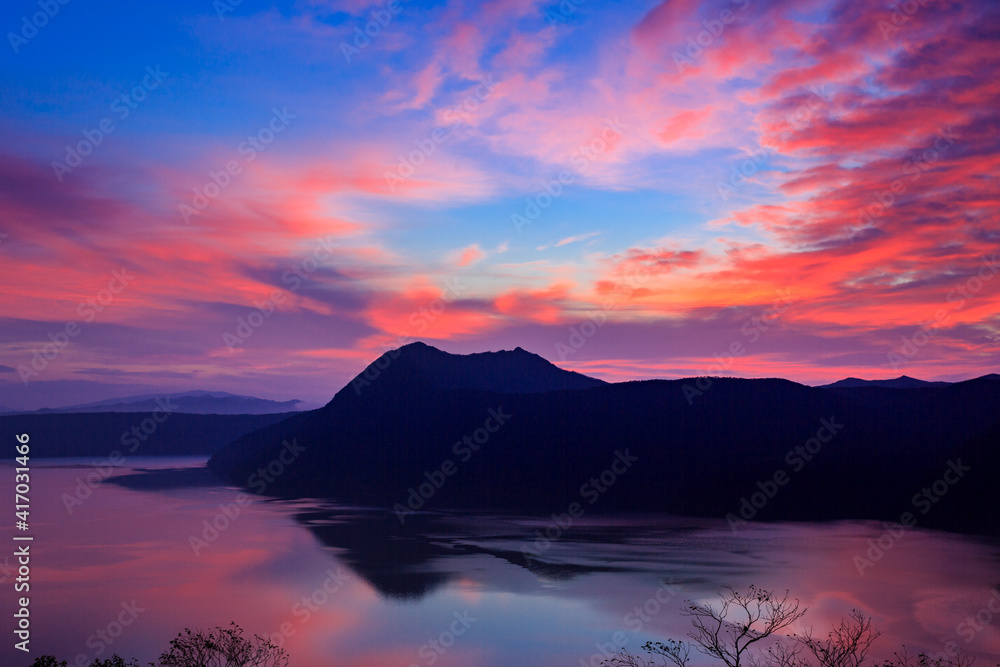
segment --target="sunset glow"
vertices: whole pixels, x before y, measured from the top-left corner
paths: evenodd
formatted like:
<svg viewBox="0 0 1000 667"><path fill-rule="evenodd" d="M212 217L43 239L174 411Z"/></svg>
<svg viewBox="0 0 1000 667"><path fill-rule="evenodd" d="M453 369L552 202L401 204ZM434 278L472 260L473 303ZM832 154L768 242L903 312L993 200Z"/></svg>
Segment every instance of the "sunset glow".
<svg viewBox="0 0 1000 667"><path fill-rule="evenodd" d="M24 2L6 12L0 168L0 376L11 393L45 381L88 380L115 386L222 390L271 398L325 401L383 351L417 339L457 353L524 347L566 368L610 380L698 375L779 376L813 385L845 377L963 379L995 371L1000 361L1000 184L999 14L995 3L915 0L898 4L848 0L599 3L595 0L455 2L204 2L147 6L111 2L103 11L70 2L29 38L20 20L38 7Z"/></svg>

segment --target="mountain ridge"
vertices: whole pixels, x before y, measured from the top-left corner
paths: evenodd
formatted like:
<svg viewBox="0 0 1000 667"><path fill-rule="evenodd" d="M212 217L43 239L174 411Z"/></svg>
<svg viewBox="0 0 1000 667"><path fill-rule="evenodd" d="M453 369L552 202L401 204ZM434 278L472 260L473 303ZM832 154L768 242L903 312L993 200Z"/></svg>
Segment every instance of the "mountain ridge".
<svg viewBox="0 0 1000 667"><path fill-rule="evenodd" d="M143 412L151 412L159 408L161 400L176 405L171 411L190 414L243 415L277 414L301 411L306 408L305 402L297 399L286 401L277 401L219 391L193 390L179 393L146 394L117 398L106 399L96 402L27 411L16 411L20 414L66 414L118 412L124 413Z"/></svg>
<svg viewBox="0 0 1000 667"><path fill-rule="evenodd" d="M886 387L824 389L779 379L701 378L639 381L520 393L496 391L512 385L497 376L466 388L476 359L459 376L425 367L424 360L448 358L419 346L383 358L363 384L343 388L323 409L301 413L238 438L211 456L209 469L241 487L254 472L276 461L284 448L301 448L301 457L282 469L265 491L268 495L320 497L384 508L507 511L548 514L581 499L581 485L608 470L619 453L639 458L622 483L600 496L599 511L651 511L693 516L738 516L742 503L782 470L795 482L780 490L782 498L752 512L756 520L898 519L912 496L957 458L973 467L964 480L963 505L921 517L921 526L997 534L999 524L986 508L1000 506L1000 492L992 485L998 471L1000 384L988 376L913 392ZM430 480L446 480L425 499L415 491ZM503 356L534 366L538 361L509 350ZM822 454L796 454L806 445L822 449ZM831 439L826 424L838 425ZM462 363L472 355L453 355Z"/></svg>
<svg viewBox="0 0 1000 667"><path fill-rule="evenodd" d="M508 393L538 393L563 389L581 389L607 385L605 381L560 368L539 355L527 351L519 346L514 349L460 355L448 353L420 341L416 341L385 353L369 365L334 397L349 390L357 395L373 384L391 367L396 366L395 375L400 375L399 366L405 366L409 380L423 382L435 389L459 389Z"/></svg>
<svg viewBox="0 0 1000 667"><path fill-rule="evenodd" d="M848 387L852 388L872 386L887 388L914 388L937 387L946 386L955 383L942 381L927 381L914 378L904 375L897 377L898 378L877 380L866 380L854 377L850 377L825 385L819 385L819 388L841 388Z"/></svg>

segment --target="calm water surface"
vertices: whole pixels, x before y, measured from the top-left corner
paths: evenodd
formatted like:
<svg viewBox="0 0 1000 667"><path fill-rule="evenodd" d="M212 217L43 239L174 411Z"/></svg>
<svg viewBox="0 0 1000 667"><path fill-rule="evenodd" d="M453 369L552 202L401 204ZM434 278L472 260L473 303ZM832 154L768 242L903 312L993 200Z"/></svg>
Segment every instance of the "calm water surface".
<svg viewBox="0 0 1000 667"><path fill-rule="evenodd" d="M292 667L347 666L572 666L599 663L601 645L608 649L616 639L635 650L647 639L682 638L688 626L678 613L684 600L708 601L722 584L788 589L810 609L804 621L820 632L855 607L872 616L885 634L876 645L885 656L903 645L938 652L950 639L980 657L980 666L1000 663L1000 614L984 613L1000 583L1000 543L914 529L893 542L883 557L860 574L854 561L884 529L871 523L749 525L735 533L722 521L636 517L584 517L565 531L539 519L444 515L412 516L403 528L392 514L322 502L255 500L230 519L219 506L234 503L238 492L197 473L204 459L132 459L69 513L62 494L72 495L90 460L32 461L32 516L31 611L33 655L50 652L70 661L115 653L149 662L183 629L238 623L250 633L269 634L290 652ZM12 648L12 617L6 612L0 663L17 667L32 661ZM13 469L0 466L2 497L13 498ZM10 576L2 585L4 610L15 608ZM549 528L556 540L534 543L535 531ZM4 521L0 539L11 546L11 522ZM534 548L540 557L528 562L522 549ZM3 547L0 560L12 561L13 547ZM964 621L978 613L985 624ZM224 529L206 531L205 521Z"/></svg>

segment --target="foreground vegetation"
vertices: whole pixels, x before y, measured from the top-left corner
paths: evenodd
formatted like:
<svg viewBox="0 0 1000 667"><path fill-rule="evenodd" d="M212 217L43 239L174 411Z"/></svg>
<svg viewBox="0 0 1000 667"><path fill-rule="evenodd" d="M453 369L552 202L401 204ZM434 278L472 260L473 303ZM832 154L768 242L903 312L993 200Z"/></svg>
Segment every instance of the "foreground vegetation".
<svg viewBox="0 0 1000 667"><path fill-rule="evenodd" d="M697 604L689 600L681 613L691 619L690 642L670 639L663 642L648 642L642 647L649 656L644 658L622 650L601 664L608 667L687 667L694 650L729 667L862 667L873 644L882 634L860 610L854 610L823 638L815 637L810 629L802 635L781 633L804 616L806 612L797 599L791 600L787 592L781 597L770 591L751 586L744 592L727 586L720 593L720 600L716 605ZM953 643L944 645L946 651L939 654L910 654L905 647L880 664L871 660L870 667L972 667L976 658L962 654Z"/></svg>
<svg viewBox="0 0 1000 667"><path fill-rule="evenodd" d="M698 604L688 600L681 613L691 619L690 641L668 639L662 642L647 642L643 647L648 657L643 657L621 650L600 663L605 667L688 667L694 650L719 662L726 667L863 667L874 643L882 634L862 612L855 610L822 638L814 636L811 630L801 634L784 632L807 613L797 599L790 599L787 592L781 597L770 591L751 586L746 591L724 588L716 605ZM288 653L268 639L257 635L248 640L238 625L231 623L229 627L194 631L186 629L170 642L170 646L151 667L288 667ZM880 664L873 660L866 667L973 667L976 658L962 654L953 643L944 645L945 652L933 655L908 653L905 647ZM95 659L89 667L140 667L135 660L127 661L116 655L104 660ZM40 656L29 667L68 667L67 663L52 656Z"/></svg>
<svg viewBox="0 0 1000 667"><path fill-rule="evenodd" d="M285 650L272 643L270 639L256 635L251 639L244 637L242 628L232 622L229 627L194 631L186 629L170 642L170 648L161 654L157 663L148 663L153 667L288 667L288 655ZM104 660L95 659L89 667L140 667L135 660L127 661L116 655ZM53 656L39 656L29 667L68 667L67 661L59 661Z"/></svg>

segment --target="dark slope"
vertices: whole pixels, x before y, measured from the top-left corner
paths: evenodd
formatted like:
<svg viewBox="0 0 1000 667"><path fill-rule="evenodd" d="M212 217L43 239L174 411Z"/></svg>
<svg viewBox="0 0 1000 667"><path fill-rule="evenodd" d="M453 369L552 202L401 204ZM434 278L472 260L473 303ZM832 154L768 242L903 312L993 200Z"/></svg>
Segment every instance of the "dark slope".
<svg viewBox="0 0 1000 667"><path fill-rule="evenodd" d="M34 413L0 416L0 433L30 433L32 456L47 457L109 456L115 449L126 456L172 455L176 456L207 455L219 449L222 444L284 419L286 414L262 415L196 415L177 413L171 414L152 431L153 421L149 414L121 413L45 414ZM134 427L138 427L141 437L131 434ZM145 422L146 432L142 431Z"/></svg>
<svg viewBox="0 0 1000 667"><path fill-rule="evenodd" d="M995 478L1000 383L987 379L903 391L888 388L820 389L781 380L714 379L702 395L687 399L683 388L694 380L632 382L527 394L506 394L498 390L442 387L441 376L460 387L467 379L428 372L425 350L407 347L358 392L347 386L324 409L303 413L239 439L212 457L209 466L238 485L279 456L285 440L307 448L268 485L267 494L327 497L385 507L406 503L411 492L450 460L457 470L425 504L424 509L458 508L562 513L575 501L591 511L662 511L688 515L725 517L781 470L791 478L755 515L755 519L813 519L864 518L898 520L922 485L936 480L956 457ZM1000 506L998 489L984 482L974 485L969 477L969 497L961 506L942 512L951 495L918 519L919 525L995 531L994 508ZM639 459L603 494L580 488L602 474L624 450ZM457 443L485 424L490 408L513 416L475 452ZM808 460L794 450L816 436L824 420L844 426Z"/></svg>

